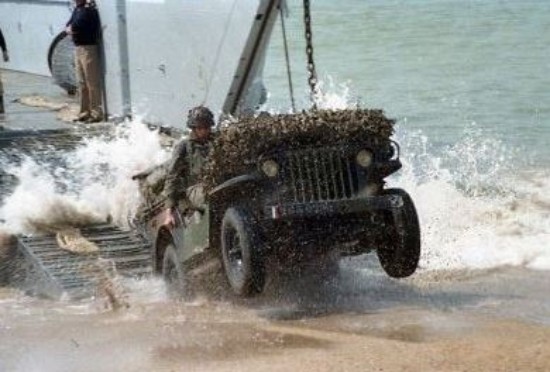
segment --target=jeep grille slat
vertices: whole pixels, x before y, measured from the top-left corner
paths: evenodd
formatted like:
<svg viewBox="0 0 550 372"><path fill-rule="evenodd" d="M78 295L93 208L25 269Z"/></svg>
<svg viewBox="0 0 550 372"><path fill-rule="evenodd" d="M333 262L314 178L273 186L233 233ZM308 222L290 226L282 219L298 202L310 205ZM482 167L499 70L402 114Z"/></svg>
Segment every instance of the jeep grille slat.
<svg viewBox="0 0 550 372"><path fill-rule="evenodd" d="M334 164L333 155L334 154L330 153L328 155L328 163L330 164L330 168L331 176L333 184L332 193L331 195L332 199L337 199L341 197L338 194L338 182L336 168Z"/></svg>
<svg viewBox="0 0 550 372"><path fill-rule="evenodd" d="M296 174L296 164L295 157L293 154L289 154L288 159L288 166L290 174L290 181L293 186L295 187L291 187L292 193L293 191L293 196L295 201L299 200L298 197L297 177Z"/></svg>
<svg viewBox="0 0 550 372"><path fill-rule="evenodd" d="M298 187L300 192L300 200L296 200L298 201L305 202L306 200L306 188L305 184L306 184L303 168L302 164L302 160L300 156L296 155L296 160L298 167L297 166L298 173L298 177L297 181L299 182L293 187Z"/></svg>
<svg viewBox="0 0 550 372"><path fill-rule="evenodd" d="M320 158L316 157L314 152L312 150L312 157L314 165L315 175L315 179L317 180L316 184L317 198L319 200L324 200L322 193L322 185L324 181L324 180L320 175L319 166L320 168L319 162Z"/></svg>
<svg viewBox="0 0 550 372"><path fill-rule="evenodd" d="M354 176L356 176L356 173L352 171L352 165L351 161L345 161L345 166L347 173L348 178L348 182L346 186L349 188L347 191L350 198L355 194L357 190L353 188L355 187L353 186L357 184L354 181Z"/></svg>
<svg viewBox="0 0 550 372"><path fill-rule="evenodd" d="M314 159L307 151L302 159L304 166L306 177L307 192L306 197L306 201L315 201L315 184L313 176L313 163Z"/></svg>
<svg viewBox="0 0 550 372"><path fill-rule="evenodd" d="M285 154L286 161L284 163L285 170L282 175L282 181L285 185L286 195L283 195L284 199L301 203L347 199L352 198L358 192L358 181L357 168L352 157L348 156L343 149L337 148L292 151Z"/></svg>
<svg viewBox="0 0 550 372"><path fill-rule="evenodd" d="M323 171L323 183L325 190L325 199L330 201L331 197L331 183L332 181L330 177L331 175L329 167L329 164L325 161L321 163L321 168Z"/></svg>
<svg viewBox="0 0 550 372"><path fill-rule="evenodd" d="M346 182L344 174L343 159L342 160L340 156L336 158L337 166L337 171L339 176L340 182L341 198L344 199L347 197L346 188Z"/></svg>

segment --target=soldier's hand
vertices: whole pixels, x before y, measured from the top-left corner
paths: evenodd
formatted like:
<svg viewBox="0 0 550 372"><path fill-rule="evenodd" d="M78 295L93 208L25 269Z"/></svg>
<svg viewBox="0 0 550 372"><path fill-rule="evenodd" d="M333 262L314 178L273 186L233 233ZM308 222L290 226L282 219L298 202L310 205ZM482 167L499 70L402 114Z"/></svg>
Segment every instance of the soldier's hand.
<svg viewBox="0 0 550 372"><path fill-rule="evenodd" d="M9 55L7 51L4 51L3 54L3 58L4 62L9 62Z"/></svg>
<svg viewBox="0 0 550 372"><path fill-rule="evenodd" d="M177 223L177 220L173 208L169 208L165 210L163 220L163 225L171 228L176 227Z"/></svg>

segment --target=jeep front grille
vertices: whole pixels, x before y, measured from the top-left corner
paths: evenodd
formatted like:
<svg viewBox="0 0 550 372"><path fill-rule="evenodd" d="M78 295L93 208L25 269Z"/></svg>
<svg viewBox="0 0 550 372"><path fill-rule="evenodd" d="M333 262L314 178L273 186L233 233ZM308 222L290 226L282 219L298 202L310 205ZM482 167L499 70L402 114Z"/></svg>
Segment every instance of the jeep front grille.
<svg viewBox="0 0 550 372"><path fill-rule="evenodd" d="M357 167L353 156L348 156L342 148L328 148L321 149L293 151L286 153L286 160L283 167L282 178L286 198L298 202L323 201L346 199L353 197L357 193L358 185Z"/></svg>

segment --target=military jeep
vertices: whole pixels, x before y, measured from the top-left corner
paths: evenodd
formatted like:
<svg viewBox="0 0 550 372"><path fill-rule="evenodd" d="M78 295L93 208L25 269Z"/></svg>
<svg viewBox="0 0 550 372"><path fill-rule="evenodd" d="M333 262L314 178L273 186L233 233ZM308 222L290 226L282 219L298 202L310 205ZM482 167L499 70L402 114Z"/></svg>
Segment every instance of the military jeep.
<svg viewBox="0 0 550 372"><path fill-rule="evenodd" d="M146 209L150 212L143 215L144 226L153 243L153 260L156 271L163 275L171 291L185 293L189 274L215 261L221 261L226 278L233 292L240 296L250 296L262 292L266 276L266 265L276 262L284 266L308 264L322 268L325 276L338 275L338 261L340 257L367 253L375 250L384 271L391 277L400 278L412 275L417 267L420 255L420 234L419 223L412 199L403 189L385 188L384 179L401 168L398 144L387 137L372 134L345 136L345 143L338 139L327 139L302 130L298 141L274 139L255 156L256 151L243 150L244 156L219 152L210 167L218 168L215 177L206 178L208 193L207 204L181 218L176 227L163 226L162 202L146 201ZM232 156L239 165L217 164Z"/></svg>

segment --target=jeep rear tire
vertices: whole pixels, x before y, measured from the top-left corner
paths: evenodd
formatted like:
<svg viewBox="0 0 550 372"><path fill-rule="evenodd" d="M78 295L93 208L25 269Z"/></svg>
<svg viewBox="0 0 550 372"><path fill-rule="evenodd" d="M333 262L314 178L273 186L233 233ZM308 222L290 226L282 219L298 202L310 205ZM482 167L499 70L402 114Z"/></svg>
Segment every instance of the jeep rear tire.
<svg viewBox="0 0 550 372"><path fill-rule="evenodd" d="M260 293L263 289L265 281L265 271L262 248L260 244L259 236L254 224L254 218L243 208L235 207L231 207L226 210L222 221L221 234L221 246L223 266L227 278L233 292L239 296L250 297Z"/></svg>
<svg viewBox="0 0 550 372"><path fill-rule="evenodd" d="M386 231L382 232L384 237L381 245L377 250L377 254L381 265L383 269L390 277L397 278L404 278L413 274L417 269L420 257L421 246L419 221L414 204L410 196L403 189L388 189L383 192L384 195L392 195L401 196L403 203L402 208L394 214L388 212L386 220Z"/></svg>

